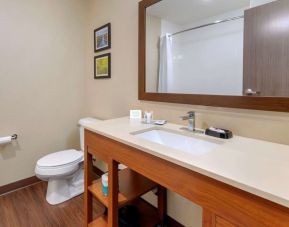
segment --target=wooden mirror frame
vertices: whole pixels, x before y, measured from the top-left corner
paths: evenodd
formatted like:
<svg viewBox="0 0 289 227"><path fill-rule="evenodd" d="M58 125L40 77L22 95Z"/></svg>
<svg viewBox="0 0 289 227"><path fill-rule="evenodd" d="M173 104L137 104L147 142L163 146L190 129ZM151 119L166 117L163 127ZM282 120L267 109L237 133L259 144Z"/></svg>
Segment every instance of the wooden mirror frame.
<svg viewBox="0 0 289 227"><path fill-rule="evenodd" d="M197 105L218 107L233 108L249 109L270 111L289 112L289 98L285 97L261 97L233 96L211 95L182 94L166 93L150 93L146 92L146 24L146 8L163 0L142 0L139 4L139 71L138 92L138 96L139 100L151 101L164 102Z"/></svg>

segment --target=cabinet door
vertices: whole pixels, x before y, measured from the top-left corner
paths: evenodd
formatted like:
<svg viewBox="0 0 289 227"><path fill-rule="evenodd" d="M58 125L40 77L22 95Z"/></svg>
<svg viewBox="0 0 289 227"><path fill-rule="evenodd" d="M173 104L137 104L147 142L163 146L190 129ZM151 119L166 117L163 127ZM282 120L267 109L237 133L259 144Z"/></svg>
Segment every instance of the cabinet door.
<svg viewBox="0 0 289 227"><path fill-rule="evenodd" d="M244 77L243 90L245 95L247 89L259 92L261 96L270 96L289 97L289 33L289 25L288 21L289 9L289 0L279 0L270 3L246 10L245 12L244 37Z"/></svg>
<svg viewBox="0 0 289 227"><path fill-rule="evenodd" d="M203 227L241 227L238 225L234 224L231 222L222 217L211 212L207 210L203 210Z"/></svg>

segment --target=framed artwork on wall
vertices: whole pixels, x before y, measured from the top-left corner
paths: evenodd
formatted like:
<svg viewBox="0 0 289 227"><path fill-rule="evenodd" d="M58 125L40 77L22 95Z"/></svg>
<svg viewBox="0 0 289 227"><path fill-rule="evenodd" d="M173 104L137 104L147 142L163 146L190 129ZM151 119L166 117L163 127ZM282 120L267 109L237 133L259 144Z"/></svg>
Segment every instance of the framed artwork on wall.
<svg viewBox="0 0 289 227"><path fill-rule="evenodd" d="M95 52L99 52L104 50L112 48L111 47L111 24L109 23L107 24L102 26L94 30L94 50Z"/></svg>
<svg viewBox="0 0 289 227"><path fill-rule="evenodd" d="M98 79L111 78L111 55L112 54L108 53L106 54L105 54L97 56L94 57L94 79Z"/></svg>

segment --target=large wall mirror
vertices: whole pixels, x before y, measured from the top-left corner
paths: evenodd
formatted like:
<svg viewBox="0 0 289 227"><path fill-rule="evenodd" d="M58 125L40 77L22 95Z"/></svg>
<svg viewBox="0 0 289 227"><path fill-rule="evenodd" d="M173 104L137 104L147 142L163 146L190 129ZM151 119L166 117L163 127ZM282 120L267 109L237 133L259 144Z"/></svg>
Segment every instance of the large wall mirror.
<svg viewBox="0 0 289 227"><path fill-rule="evenodd" d="M289 0L283 0L161 0L144 0L140 2L139 19L139 98L145 100L184 103L200 105L280 111L289 111Z"/></svg>

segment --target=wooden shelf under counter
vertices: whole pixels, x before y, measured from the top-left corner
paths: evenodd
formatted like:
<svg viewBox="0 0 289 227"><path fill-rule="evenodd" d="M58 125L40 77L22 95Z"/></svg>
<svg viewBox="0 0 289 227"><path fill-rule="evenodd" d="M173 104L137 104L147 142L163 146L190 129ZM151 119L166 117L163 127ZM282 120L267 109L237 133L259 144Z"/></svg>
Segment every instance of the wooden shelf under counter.
<svg viewBox="0 0 289 227"><path fill-rule="evenodd" d="M88 224L88 227L106 227L107 225L107 218L104 214L103 216L101 216L96 219L92 222Z"/></svg>
<svg viewBox="0 0 289 227"><path fill-rule="evenodd" d="M101 227L105 226L112 227L118 226L119 220L119 209L127 205L132 205L138 208L139 220L138 220L141 227L151 227L160 224L164 226L166 220L167 198L166 189L138 172L134 171L134 168L127 168L119 171L119 164L127 164L113 157L111 152L116 150L108 144L103 143L103 140L99 143L93 139L92 140L87 137L87 129L85 132L85 168L84 207L84 227ZM102 189L102 184L101 179L96 180L93 176L93 156L106 162L108 167L108 178L109 191L108 196L104 196ZM158 189L157 198L157 208L156 208L139 197L156 188ZM93 199L95 199L107 208L103 215L96 218L93 214ZM137 162L137 158L133 161Z"/></svg>
<svg viewBox="0 0 289 227"><path fill-rule="evenodd" d="M137 207L139 212L140 220L139 219L140 227L151 227L157 225L161 221L157 211L157 208L154 207L145 201L141 199L138 199L128 204L133 205ZM108 226L107 221L107 217L104 215L99 217L90 223L89 223L88 227L106 227Z"/></svg>
<svg viewBox="0 0 289 227"><path fill-rule="evenodd" d="M128 203L136 199L142 195L157 187L156 183L150 180L135 172L128 168L119 171L119 185L118 204L119 208L124 206ZM103 195L102 188L102 184L101 179L99 179L95 181L94 180L93 184L88 187L88 189L97 200L101 202L104 206L108 207L108 197Z"/></svg>

